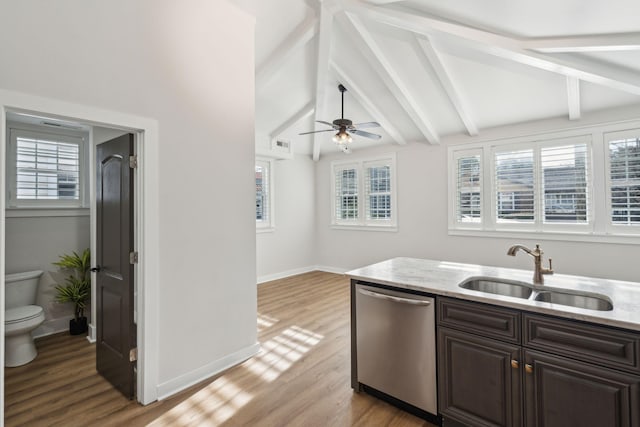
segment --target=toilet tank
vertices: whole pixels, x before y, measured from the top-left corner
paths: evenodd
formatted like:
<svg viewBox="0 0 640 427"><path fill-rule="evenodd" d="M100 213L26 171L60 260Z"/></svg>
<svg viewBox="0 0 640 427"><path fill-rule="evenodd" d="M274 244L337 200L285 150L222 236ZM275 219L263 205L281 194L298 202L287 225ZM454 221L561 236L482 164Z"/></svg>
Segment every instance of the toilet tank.
<svg viewBox="0 0 640 427"><path fill-rule="evenodd" d="M7 309L29 305L34 305L36 301L39 280L44 271L36 270L37 271L32 271L5 275L5 309Z"/></svg>

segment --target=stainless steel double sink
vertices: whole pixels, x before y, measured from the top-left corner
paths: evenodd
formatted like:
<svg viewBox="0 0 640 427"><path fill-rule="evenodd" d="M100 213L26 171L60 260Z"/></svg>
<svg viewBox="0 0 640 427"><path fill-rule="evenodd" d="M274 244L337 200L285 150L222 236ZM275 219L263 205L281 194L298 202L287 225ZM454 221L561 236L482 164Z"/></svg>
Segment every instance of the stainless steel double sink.
<svg viewBox="0 0 640 427"><path fill-rule="evenodd" d="M547 287L540 285L535 287L530 284L522 282L504 279L480 277L472 277L464 281L457 286L469 290L536 301L573 307L590 310L609 311L613 309L613 305L610 299L604 295L592 293Z"/></svg>

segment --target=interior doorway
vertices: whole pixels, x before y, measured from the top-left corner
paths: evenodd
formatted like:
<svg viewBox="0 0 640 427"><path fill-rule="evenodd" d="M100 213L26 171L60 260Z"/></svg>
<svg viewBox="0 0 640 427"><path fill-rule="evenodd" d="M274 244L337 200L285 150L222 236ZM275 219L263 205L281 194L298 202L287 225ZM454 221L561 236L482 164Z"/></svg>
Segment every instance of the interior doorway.
<svg viewBox="0 0 640 427"><path fill-rule="evenodd" d="M144 405L157 400L157 323L151 320L157 318L157 271L158 261L157 238L157 190L153 182L156 175L157 165L157 122L153 120L45 99L37 98L15 93L0 91L0 152L5 153L7 148L7 114L18 114L61 121L79 123L86 126L107 128L132 133L135 138L135 151L144 167L138 168L134 185L139 196L135 199L133 220L135 224L134 242L139 253L138 263L134 265L133 272L137 286L135 303L136 331L138 335L136 381L136 399ZM95 205L95 145L91 134L89 161L90 170L89 177L89 197L91 209L91 250L95 254L96 244L95 228L96 224ZM7 171L6 156L2 155L0 163L0 182L2 189L0 199L0 243L4 255L6 234L5 225L6 196L5 192ZM0 295L3 305L5 300L5 255L0 258ZM92 280L92 319L96 319L95 306L95 280ZM4 341L0 355L2 359L0 380L4 389ZM89 339L95 339L95 323L89 332ZM4 314L3 310L0 325L4 339ZM0 401L0 410L4 409L4 401Z"/></svg>

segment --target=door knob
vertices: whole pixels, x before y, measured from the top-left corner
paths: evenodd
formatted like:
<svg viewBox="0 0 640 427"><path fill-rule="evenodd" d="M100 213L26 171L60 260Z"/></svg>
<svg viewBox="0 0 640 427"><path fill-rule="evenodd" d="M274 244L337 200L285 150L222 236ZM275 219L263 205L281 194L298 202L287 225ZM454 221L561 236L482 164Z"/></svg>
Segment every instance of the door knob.
<svg viewBox="0 0 640 427"><path fill-rule="evenodd" d="M525 364L525 372L529 374L533 373L533 366L530 364Z"/></svg>
<svg viewBox="0 0 640 427"><path fill-rule="evenodd" d="M98 266L91 268L90 271L93 272L99 272L101 271L101 267L99 266Z"/></svg>
<svg viewBox="0 0 640 427"><path fill-rule="evenodd" d="M518 369L519 367L519 362L517 360L513 359L511 361L511 367L514 369Z"/></svg>

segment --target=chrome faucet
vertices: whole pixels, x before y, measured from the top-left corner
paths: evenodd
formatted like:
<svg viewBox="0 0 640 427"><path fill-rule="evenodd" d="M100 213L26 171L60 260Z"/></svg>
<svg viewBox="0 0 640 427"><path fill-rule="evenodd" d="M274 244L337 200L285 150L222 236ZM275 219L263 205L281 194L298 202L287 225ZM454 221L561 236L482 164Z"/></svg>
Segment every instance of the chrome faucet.
<svg viewBox="0 0 640 427"><path fill-rule="evenodd" d="M549 258L549 268L542 267L542 256L543 252L537 243L535 249L531 250L523 245L518 244L511 246L508 250L507 255L511 256L515 256L518 250L522 250L530 255L534 258L534 271L533 284L544 284L543 275L546 274L553 274L554 272L552 268L552 260L553 259Z"/></svg>

